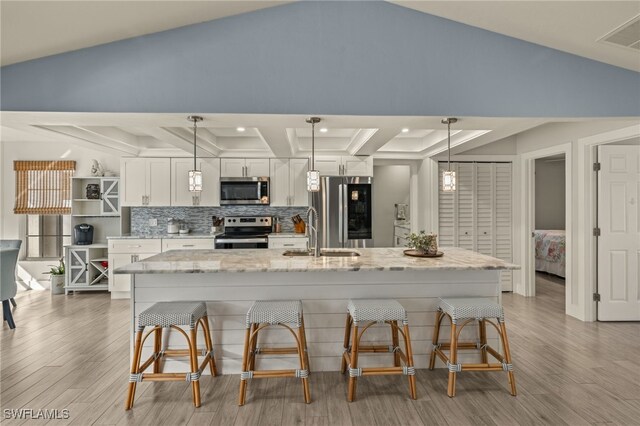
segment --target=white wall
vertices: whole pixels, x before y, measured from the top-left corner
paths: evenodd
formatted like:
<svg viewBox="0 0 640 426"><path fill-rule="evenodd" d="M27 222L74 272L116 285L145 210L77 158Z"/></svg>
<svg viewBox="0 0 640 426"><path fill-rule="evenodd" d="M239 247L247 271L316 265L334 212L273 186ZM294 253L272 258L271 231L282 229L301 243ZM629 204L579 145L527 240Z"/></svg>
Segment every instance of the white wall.
<svg viewBox="0 0 640 426"><path fill-rule="evenodd" d="M535 160L535 229L560 230L565 230L565 163L564 158L559 161L558 159L547 159L544 158Z"/></svg>
<svg viewBox="0 0 640 426"><path fill-rule="evenodd" d="M90 176L91 159L97 159L106 169L119 174L119 165L120 157L96 151L71 143L57 142L0 142L0 176L2 184L2 193L0 197L0 239L22 239L24 232L24 215L14 215L13 211L15 200L15 173L13 169L13 161L18 160L76 160L76 176ZM28 283L34 284L48 280L48 276L42 273L50 269L46 266L55 262L50 261L34 262L20 261L20 267L18 271L19 278Z"/></svg>
<svg viewBox="0 0 640 426"><path fill-rule="evenodd" d="M395 211L394 204L399 203L409 204L410 190L410 166L406 165L375 165L373 176L374 180L373 191L373 236L375 247L389 247L393 246L393 223L395 216Z"/></svg>

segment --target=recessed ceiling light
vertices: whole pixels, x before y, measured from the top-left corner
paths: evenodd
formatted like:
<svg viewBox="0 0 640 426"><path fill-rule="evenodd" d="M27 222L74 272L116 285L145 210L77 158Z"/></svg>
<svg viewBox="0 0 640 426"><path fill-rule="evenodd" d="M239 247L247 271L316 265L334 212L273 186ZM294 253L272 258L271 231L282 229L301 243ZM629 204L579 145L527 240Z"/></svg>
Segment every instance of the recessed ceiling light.
<svg viewBox="0 0 640 426"><path fill-rule="evenodd" d="M409 131L409 129L407 128L402 128L401 132L404 133L408 133Z"/></svg>
<svg viewBox="0 0 640 426"><path fill-rule="evenodd" d="M235 129L239 132L245 132L246 128L245 130L245 127L238 127Z"/></svg>
<svg viewBox="0 0 640 426"><path fill-rule="evenodd" d="M320 132L325 133L329 130L326 128L320 128Z"/></svg>

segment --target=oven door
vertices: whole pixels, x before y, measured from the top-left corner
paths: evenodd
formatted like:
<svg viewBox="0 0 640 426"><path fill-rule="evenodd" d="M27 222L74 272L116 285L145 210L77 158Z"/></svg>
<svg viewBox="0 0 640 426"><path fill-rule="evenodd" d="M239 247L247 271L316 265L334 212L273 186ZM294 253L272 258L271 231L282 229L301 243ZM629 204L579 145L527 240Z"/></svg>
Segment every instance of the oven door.
<svg viewBox="0 0 640 426"><path fill-rule="evenodd" d="M220 205L248 205L252 204L269 205L270 201L269 192L269 177L254 177L250 178L222 178L220 182Z"/></svg>
<svg viewBox="0 0 640 426"><path fill-rule="evenodd" d="M268 249L268 238L261 237L253 238L245 238L223 237L219 237L215 239L215 249Z"/></svg>

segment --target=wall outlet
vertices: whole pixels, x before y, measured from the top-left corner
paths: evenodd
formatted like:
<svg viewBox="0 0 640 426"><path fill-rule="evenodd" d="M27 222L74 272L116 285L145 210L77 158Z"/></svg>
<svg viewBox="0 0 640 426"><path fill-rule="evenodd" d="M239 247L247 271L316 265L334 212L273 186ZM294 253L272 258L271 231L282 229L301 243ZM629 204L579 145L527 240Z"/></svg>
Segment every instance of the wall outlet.
<svg viewBox="0 0 640 426"><path fill-rule="evenodd" d="M149 226L154 227L158 225L158 223L157 219L149 219Z"/></svg>

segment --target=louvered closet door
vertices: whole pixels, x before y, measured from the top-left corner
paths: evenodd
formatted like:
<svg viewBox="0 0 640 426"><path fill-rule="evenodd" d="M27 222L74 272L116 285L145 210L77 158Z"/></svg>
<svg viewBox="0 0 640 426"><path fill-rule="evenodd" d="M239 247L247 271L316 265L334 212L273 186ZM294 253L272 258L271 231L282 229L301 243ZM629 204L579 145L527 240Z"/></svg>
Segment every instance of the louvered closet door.
<svg viewBox="0 0 640 426"><path fill-rule="evenodd" d="M494 165L490 163L475 163L476 173L476 189L475 193L476 223L477 236L476 241L476 251L491 256L495 256L494 243L494 208L493 204L494 196Z"/></svg>
<svg viewBox="0 0 640 426"><path fill-rule="evenodd" d="M457 197L457 219L458 235L457 246L463 248L471 250L475 250L475 204L474 200L475 184L475 165L472 163L458 163L458 169L456 174L457 182L455 194Z"/></svg>
<svg viewBox="0 0 640 426"><path fill-rule="evenodd" d="M508 163L495 164L495 227L496 231L495 246L495 257L512 263L512 175L512 165ZM503 271L501 277L502 287L502 291L513 291L513 271Z"/></svg>
<svg viewBox="0 0 640 426"><path fill-rule="evenodd" d="M447 170L447 163L439 163L439 221L438 242L439 246L448 247L457 246L456 229L456 205L455 201L456 197L455 192L444 192L442 189L443 185L442 178L443 171ZM452 170L457 171L457 164L451 164Z"/></svg>

